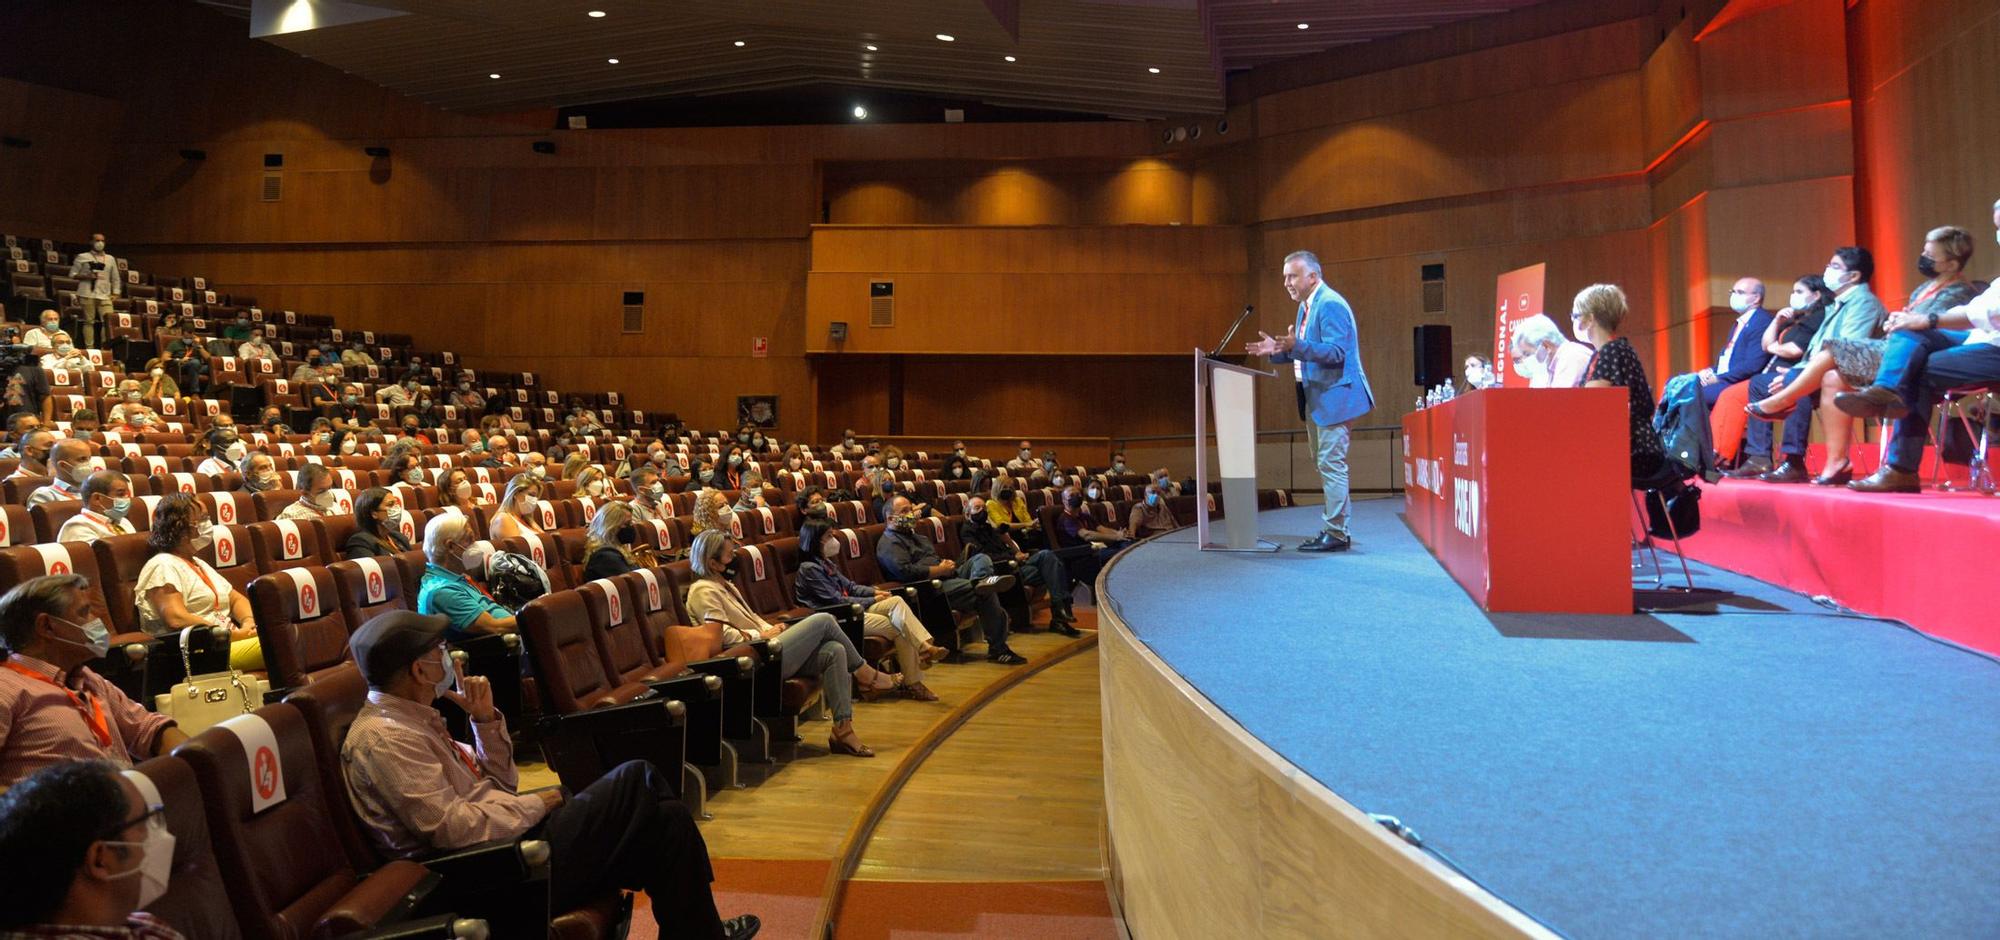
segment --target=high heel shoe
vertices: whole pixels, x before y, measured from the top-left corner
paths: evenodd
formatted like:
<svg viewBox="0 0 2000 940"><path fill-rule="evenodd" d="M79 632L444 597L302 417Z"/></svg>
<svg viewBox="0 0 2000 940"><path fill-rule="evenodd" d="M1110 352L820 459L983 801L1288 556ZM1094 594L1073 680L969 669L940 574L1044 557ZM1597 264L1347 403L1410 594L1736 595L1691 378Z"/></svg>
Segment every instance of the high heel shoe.
<svg viewBox="0 0 2000 940"><path fill-rule="evenodd" d="M864 744L855 743L851 745L837 737L830 736L828 740L829 751L838 754L869 758L876 756L874 751Z"/></svg>
<svg viewBox="0 0 2000 940"><path fill-rule="evenodd" d="M1762 408L1763 403L1771 399L1764 399L1746 404L1745 411L1750 417L1760 420L1772 422L1783 421L1794 411L1795 405L1787 406L1780 410L1774 411L1767 411Z"/></svg>
<svg viewBox="0 0 2000 940"><path fill-rule="evenodd" d="M1848 463L1832 474L1823 473L1810 481L1811 485L1826 487L1838 486L1843 487L1853 480L1852 463Z"/></svg>

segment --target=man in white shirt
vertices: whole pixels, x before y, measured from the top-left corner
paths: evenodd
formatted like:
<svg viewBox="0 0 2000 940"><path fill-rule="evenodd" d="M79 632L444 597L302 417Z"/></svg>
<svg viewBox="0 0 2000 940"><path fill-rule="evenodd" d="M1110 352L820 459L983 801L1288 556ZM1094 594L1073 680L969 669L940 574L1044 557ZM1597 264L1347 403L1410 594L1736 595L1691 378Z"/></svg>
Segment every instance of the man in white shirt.
<svg viewBox="0 0 2000 940"><path fill-rule="evenodd" d="M86 346L95 346L99 336L99 324L113 314L113 299L123 293L123 278L116 259L105 251L105 237L100 233L92 234L92 247L90 251L78 254L72 267L71 276L79 281L76 296L83 306L82 330Z"/></svg>
<svg viewBox="0 0 2000 940"><path fill-rule="evenodd" d="M226 426L212 426L204 436L204 443L210 455L196 469L197 473L213 477L218 477L237 470L240 462L247 453L247 446L241 441L234 425Z"/></svg>
<svg viewBox="0 0 2000 940"><path fill-rule="evenodd" d="M240 344L237 349L237 357L242 360L275 359L279 358L274 350L266 341L263 326L253 328L249 339Z"/></svg>
<svg viewBox="0 0 2000 940"><path fill-rule="evenodd" d="M105 470L92 473L86 480L81 490L84 506L82 510L63 524L58 533L57 542L93 542L109 536L134 533L136 529L127 517L133 502L129 478L123 472Z"/></svg>
<svg viewBox="0 0 2000 940"><path fill-rule="evenodd" d="M81 486L97 468L92 465L91 445L84 441L75 439L64 439L51 450L52 482L33 491L28 497L27 505L31 507L54 501L76 500L81 498Z"/></svg>
<svg viewBox="0 0 2000 940"><path fill-rule="evenodd" d="M334 481L332 471L323 464L309 463L300 468L300 499L282 509L277 518L281 520L302 520L322 517L335 514Z"/></svg>
<svg viewBox="0 0 2000 940"><path fill-rule="evenodd" d="M37 355L44 355L52 351L55 344L53 338L55 334L62 331L60 313L52 309L44 309L40 317L40 325L27 331L22 338L22 343L32 348L31 352Z"/></svg>
<svg viewBox="0 0 2000 940"><path fill-rule="evenodd" d="M1011 471L1021 473L1031 473L1039 468L1039 464L1034 460L1031 442L1023 439L1019 444L1017 456L1006 463L1006 468Z"/></svg>
<svg viewBox="0 0 2000 940"><path fill-rule="evenodd" d="M67 332L59 330L51 336L53 346L52 351L42 356L40 360L41 366L46 369L61 369L73 371L88 371L93 369L94 365L83 351L75 346Z"/></svg>
<svg viewBox="0 0 2000 940"><path fill-rule="evenodd" d="M1866 390L1838 395L1834 404L1846 413L1865 418L1896 417L1894 436L1881 469L1870 477L1850 483L1849 488L1862 492L1913 493L1920 491L1919 467L1928 436L1932 410L1946 391L2000 382L2000 284L1994 285L1968 303L1941 313L1920 314L1900 312L1890 316L1884 325L1888 340L1875 381ZM2000 240L2000 200L1993 207L1996 240Z"/></svg>

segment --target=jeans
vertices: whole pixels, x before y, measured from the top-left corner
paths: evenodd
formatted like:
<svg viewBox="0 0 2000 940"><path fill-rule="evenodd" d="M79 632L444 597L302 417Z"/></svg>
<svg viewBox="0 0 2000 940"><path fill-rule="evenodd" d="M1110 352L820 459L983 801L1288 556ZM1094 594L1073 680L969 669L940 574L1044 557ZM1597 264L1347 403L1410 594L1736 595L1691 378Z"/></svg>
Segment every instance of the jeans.
<svg viewBox="0 0 2000 940"><path fill-rule="evenodd" d="M1348 528L1351 506L1349 495L1349 473L1347 458L1350 442L1350 433L1347 424L1331 425L1308 424L1318 468L1322 478L1324 499L1323 520L1326 531L1347 539ZM1197 499L1203 498L1203 494L1195 494Z"/></svg>
<svg viewBox="0 0 2000 940"><path fill-rule="evenodd" d="M771 642L779 650L781 673L788 678L802 674L815 675L820 679L826 705L836 723L852 719L852 673L865 663L865 659L830 614L816 613L788 627Z"/></svg>
<svg viewBox="0 0 2000 940"><path fill-rule="evenodd" d="M948 605L955 611L978 610L987 644L988 656L997 656L1011 651L1007 643L1008 621L1004 610L995 594L981 594L976 589L977 582L993 575L992 561L983 554L974 554L960 571L961 576L942 580L941 587Z"/></svg>
<svg viewBox="0 0 2000 940"><path fill-rule="evenodd" d="M1906 404L1915 402L1919 393L1918 384L1925 373L1927 361L1931 354L1962 345L1970 335L1968 331L1946 330L1920 330L1916 331L1897 331L1889 334L1874 384L1897 390Z"/></svg>
<svg viewBox="0 0 2000 940"><path fill-rule="evenodd" d="M647 761L624 762L550 812L539 828L550 845L553 913L572 910L615 887L647 891L661 938L721 937L723 929L710 888L713 876L705 843L688 810L673 795L668 777Z"/></svg>
<svg viewBox="0 0 2000 940"><path fill-rule="evenodd" d="M1976 345L1960 345L1928 352L1923 368L1912 368L1913 377L1904 380L1915 392L1905 394L1910 407L1909 413L1895 424L1887 462L1895 470L1914 474L1920 467L1933 409L1945 392L1957 388L2000 381L2000 347L1990 343Z"/></svg>
<svg viewBox="0 0 2000 940"><path fill-rule="evenodd" d="M1807 448L1813 414L1820 401L1819 393L1811 393L1799 398L1794 409L1783 422L1782 452L1786 458L1802 461ZM1749 400L1755 402L1766 398L1774 391L1791 383L1802 370L1792 369L1780 373L1772 372L1760 373L1749 380L1750 389ZM1773 449L1773 422L1752 420L1746 431L1746 457L1770 457Z"/></svg>

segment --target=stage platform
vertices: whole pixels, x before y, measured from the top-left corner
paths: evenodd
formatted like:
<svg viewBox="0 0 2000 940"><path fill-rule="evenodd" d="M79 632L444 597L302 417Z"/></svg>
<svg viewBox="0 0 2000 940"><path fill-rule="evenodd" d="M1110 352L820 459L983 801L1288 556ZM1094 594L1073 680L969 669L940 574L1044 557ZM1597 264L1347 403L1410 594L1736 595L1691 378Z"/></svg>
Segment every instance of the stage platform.
<svg viewBox="0 0 2000 940"><path fill-rule="evenodd" d="M1317 506L1264 512L1262 531L1289 546L1278 555L1197 554L1188 530L1140 544L1119 557L1101 578L1107 811L1115 890L1135 937L1263 936L1886 937L1992 936L2000 909L2000 663L1879 620L1839 615L1797 594L1701 565L1696 583L1730 593L1707 611L1641 616L1483 614L1402 524L1399 499L1357 503L1354 552L1315 556L1289 550L1318 528ZM1363 813L1394 815L1469 877L1397 840ZM1941 546L1910 562L1935 570ZM1956 590L1981 590L1970 568Z"/></svg>
<svg viewBox="0 0 2000 940"><path fill-rule="evenodd" d="M1901 621L1922 630L1991 653L2000 654L2000 605L1982 573L2000 542L2000 499L1975 493L1926 492L1906 495L1861 494L1841 488L1726 480L1703 487L1701 532L1682 542L1689 556L1809 596L1827 596L1844 607Z"/></svg>

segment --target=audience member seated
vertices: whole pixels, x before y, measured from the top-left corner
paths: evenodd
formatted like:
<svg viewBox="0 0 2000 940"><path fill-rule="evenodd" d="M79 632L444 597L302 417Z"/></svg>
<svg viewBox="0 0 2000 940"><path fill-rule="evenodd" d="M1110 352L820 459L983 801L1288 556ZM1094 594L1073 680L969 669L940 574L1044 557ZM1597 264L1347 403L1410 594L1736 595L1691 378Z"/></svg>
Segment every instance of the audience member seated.
<svg viewBox="0 0 2000 940"><path fill-rule="evenodd" d="M484 459L478 464L481 468L492 470L501 470L515 463L516 459L509 447L505 436L497 433L488 437L483 451Z"/></svg>
<svg viewBox="0 0 2000 940"><path fill-rule="evenodd" d="M395 407L410 406L415 402L418 383L415 378L406 378L399 382L385 383L378 387L374 395L376 403Z"/></svg>
<svg viewBox="0 0 2000 940"><path fill-rule="evenodd" d="M477 494L470 475L464 468L454 467L441 476L439 487L440 497L446 504L446 509L470 519L477 510L478 503L475 498Z"/></svg>
<svg viewBox="0 0 2000 940"><path fill-rule="evenodd" d="M1042 532L1038 518L1028 507L1025 498L1011 477L1003 470L994 481L985 503L986 512L991 523L1002 531L1011 535L1024 549L1048 548L1047 534Z"/></svg>
<svg viewBox="0 0 2000 940"><path fill-rule="evenodd" d="M498 509L489 521L488 538L496 542L512 538L527 538L530 534L542 531L534 516L534 507L542 491L540 480L530 472L515 474L508 482Z"/></svg>
<svg viewBox="0 0 2000 940"><path fill-rule="evenodd" d="M1650 480L1662 470L1666 451L1652 420L1655 400L1637 352L1620 331L1628 312L1625 293L1614 285L1600 284L1589 286L1575 296L1571 314L1574 331L1585 342L1592 344L1597 350L1585 379L1585 387L1622 387L1628 392L1630 426L1631 476L1634 481Z"/></svg>
<svg viewBox="0 0 2000 940"><path fill-rule="evenodd" d="M242 476L242 485L244 490L252 494L283 488L283 479L276 469L274 459L266 452L260 449L247 452L237 466Z"/></svg>
<svg viewBox="0 0 2000 940"><path fill-rule="evenodd" d="M487 841L533 836L550 844L551 909L568 911L613 888L646 890L661 937L750 937L759 929L754 915L720 920L709 886L713 878L703 837L661 771L645 761L627 761L567 800L558 788L520 794L512 741L485 676L457 676L445 647L446 618L393 610L373 618L354 632L349 648L371 691L342 744L342 765L355 809L374 843L388 855L403 857L463 848ZM474 745L454 741L432 701L447 698L470 716Z"/></svg>
<svg viewBox="0 0 2000 940"><path fill-rule="evenodd" d="M332 492L335 482L333 473L328 466L318 463L308 463L301 466L299 472L299 498L285 507L276 517L280 520L297 521L324 517L335 514L337 507L335 496Z"/></svg>
<svg viewBox="0 0 2000 940"><path fill-rule="evenodd" d="M52 473L47 463L57 442L56 435L50 430L40 427L22 434L17 445L19 462L6 479L49 477ZM83 433L75 427L74 414L72 417L72 433Z"/></svg>
<svg viewBox="0 0 2000 940"><path fill-rule="evenodd" d="M37 577L20 583L0 597L0 642L4 642L5 658L0 660L0 791L43 768L70 761L104 759L124 768L167 752L187 739L171 718L147 710L85 665L108 654L109 632L105 624L91 613L88 579L74 574ZM20 858L11 853L0 856L0 863ZM0 881L0 891L18 883ZM14 910L13 905L0 904L0 912Z"/></svg>
<svg viewBox="0 0 2000 940"><path fill-rule="evenodd" d="M1845 413L1862 417L1894 417L1896 422L1886 461L1874 475L1849 485L1861 492L1910 493L1920 490L1918 473L1933 409L1947 391L2000 382L2000 286L1990 286L1971 302L1944 311L1906 312L1893 317L1888 324L1889 339L1878 374L1864 391L1838 397L1835 404ZM2000 201L1995 202L1993 223L2000 231Z"/></svg>
<svg viewBox="0 0 2000 940"><path fill-rule="evenodd" d="M83 350L75 346L67 332L58 330L52 338L54 344L50 352L40 357L40 365L46 369L60 369L75 372L86 372L94 370L94 365Z"/></svg>
<svg viewBox="0 0 2000 940"><path fill-rule="evenodd" d="M825 703L834 723L828 746L833 753L872 758L875 753L861 742L854 728L852 692L857 683L860 689L881 692L891 691L901 683L900 675L883 673L871 667L831 615L817 612L793 624L769 624L754 612L731 579L737 562L737 543L725 530L711 529L695 537L690 550L690 567L696 578L685 599L689 615L701 624L719 624L725 648L767 639L778 657L780 673L787 678L802 675L818 677Z"/></svg>
<svg viewBox="0 0 2000 940"><path fill-rule="evenodd" d="M182 935L143 910L167 891L176 841L167 828L162 805L148 803L134 779L139 775L102 760L82 760L50 767L26 779L0 797L0 937L17 938L121 938L125 940L180 940Z"/></svg>
<svg viewBox="0 0 2000 940"><path fill-rule="evenodd" d="M93 471L91 445L87 442L73 437L56 442L51 449L51 482L36 489L27 497L26 505L31 508L48 502L81 499L81 487Z"/></svg>
<svg viewBox="0 0 2000 940"><path fill-rule="evenodd" d="M190 627L226 627L230 634L230 668L243 671L260 670L264 664L251 605L245 596L197 554L210 545L212 524L207 507L189 494L175 493L162 497L155 506L147 538L149 557L142 567L134 589L142 632L155 636L166 636Z"/></svg>
<svg viewBox="0 0 2000 940"><path fill-rule="evenodd" d="M952 482L969 481L971 474L971 467L969 461L964 457L954 453L946 458L941 474L942 479Z"/></svg>
<svg viewBox="0 0 2000 940"><path fill-rule="evenodd" d="M340 362L344 367L359 368L377 364L373 356L368 353L363 342L360 338L356 338L340 354Z"/></svg>
<svg viewBox="0 0 2000 940"><path fill-rule="evenodd" d="M239 438L237 430L233 427L212 426L201 438L207 456L196 468L196 472L212 477L218 477L237 470L241 461L248 451L247 447Z"/></svg>
<svg viewBox="0 0 2000 940"><path fill-rule="evenodd" d="M110 536L135 533L136 529L127 517L132 504L130 480L125 473L109 470L92 472L80 490L84 505L77 514L63 523L57 535L57 542L93 542Z"/></svg>
<svg viewBox="0 0 2000 940"><path fill-rule="evenodd" d="M1564 335L1553 319L1544 314L1538 314L1515 323L1512 343L1516 372L1527 377L1531 388L1572 388L1582 384L1591 359L1592 349L1586 344L1570 340Z"/></svg>
<svg viewBox="0 0 2000 940"><path fill-rule="evenodd" d="M697 492L705 488L720 486L716 470L704 462L698 455L690 454L686 467L687 481L680 492ZM668 465L671 469L672 461L670 457Z"/></svg>
<svg viewBox="0 0 2000 940"><path fill-rule="evenodd" d="M483 414L486 409L486 401L483 395L476 391L470 378L462 378L450 396L449 402L466 419Z"/></svg>
<svg viewBox="0 0 2000 940"><path fill-rule="evenodd" d="M372 487L363 491L354 502L356 529L346 540L342 548L343 558L355 559L396 554L412 549L411 543L400 528L407 517L398 492L384 487Z"/></svg>
<svg viewBox="0 0 2000 940"><path fill-rule="evenodd" d="M50 353L56 347L56 335L61 334L68 335L62 325L60 312L54 309L44 309L39 318L39 325L28 329L21 338L21 343L29 347L29 352L37 357Z"/></svg>
<svg viewBox="0 0 2000 940"><path fill-rule="evenodd" d="M7 417L5 438L7 445L4 449L0 449L0 458L20 458L19 444L27 434L41 427L41 417L33 412L18 412Z"/></svg>
<svg viewBox="0 0 2000 940"><path fill-rule="evenodd" d="M764 481L760 471L753 466L745 468L739 479L739 496L732 509L741 512L750 512L768 506L763 492Z"/></svg>
<svg viewBox="0 0 2000 940"><path fill-rule="evenodd" d="M547 479L548 473L547 465L548 459L546 454L538 451L529 451L520 458L520 462L524 469L524 475L531 476L538 482Z"/></svg>
<svg viewBox="0 0 2000 940"><path fill-rule="evenodd" d="M1113 454L1109 469L1109 473L1113 475L1125 475L1135 472L1126 464L1126 455L1122 450Z"/></svg>
<svg viewBox="0 0 2000 940"><path fill-rule="evenodd" d="M100 420L98 415L94 410L86 408L72 412L70 418L72 433L78 435L92 435L100 430Z"/></svg>
<svg viewBox="0 0 2000 940"><path fill-rule="evenodd" d="M733 532L732 519L734 512L722 489L709 488L701 491L696 495L691 513L690 534L697 534L710 529L719 529L726 532Z"/></svg>
<svg viewBox="0 0 2000 940"><path fill-rule="evenodd" d="M984 496L974 493L967 498L965 519L960 528L960 536L969 560L973 556L982 556L992 562L1013 561L1019 565L1019 581L1030 587L1042 587L1048 591L1050 609L1050 629L1068 636L1081 636L1074 626L1071 588L1072 580L1068 568L1054 552L1043 549L1028 553L1004 528L992 524Z"/></svg>
<svg viewBox="0 0 2000 940"><path fill-rule="evenodd" d="M1127 529L1135 539L1162 532L1172 531L1180 526L1159 486L1155 483L1146 485L1143 499L1134 505L1129 515Z"/></svg>
<svg viewBox="0 0 2000 940"><path fill-rule="evenodd" d="M236 357L241 360L278 359L277 353L265 339L265 327L258 325L252 327L248 339L244 340L236 349Z"/></svg>
<svg viewBox="0 0 2000 940"><path fill-rule="evenodd" d="M1032 445L1029 440L1021 440L1018 447L1017 456L1006 463L1005 468L1010 471L1024 474L1031 473L1040 467L1039 463L1034 459Z"/></svg>
<svg viewBox="0 0 2000 940"><path fill-rule="evenodd" d="M468 514L446 513L432 518L427 524L424 535L424 551L427 561L419 587L417 609L420 614L444 616L449 624L449 636L455 640L476 635L512 633L517 631L514 611L494 599L469 573L484 575L486 560L492 552L492 545L478 539Z"/></svg>
<svg viewBox="0 0 2000 940"><path fill-rule="evenodd" d="M920 514L916 505L906 496L898 494L889 501L889 522L877 545L877 561L882 574L891 580L914 584L936 579L951 610L962 612L977 610L987 643L987 661L1017 666L1028 661L1011 650L1007 641L1008 619L995 594L1014 585L1012 576L995 576L990 558L982 554L969 559L962 574L956 561L940 558L931 540L916 529Z"/></svg>
<svg viewBox="0 0 2000 940"><path fill-rule="evenodd" d="M1835 339L1829 341L1800 369L1793 381L1764 400L1745 405L1749 416L1766 420L1783 420L1799 398L1817 393L1821 407L1834 402L1841 393L1870 386L1883 364L1884 339ZM1914 291L1904 311L1926 321L1932 312L1940 314L1970 302L1978 293L1963 275L1973 251L1973 238L1966 230L1947 226L1929 231L1917 268L1928 280ZM1853 478L1848 455L1853 421L1834 411L1824 411L1822 421L1827 457L1822 473L1812 482L1822 485L1843 485Z"/></svg>
<svg viewBox="0 0 2000 940"><path fill-rule="evenodd" d="M1094 584L1098 574L1113 555L1130 541L1129 533L1110 525L1111 520L1097 519L1095 510L1085 502L1082 492L1073 487L1061 490L1059 512L1056 518L1057 529L1052 535L1054 545L1077 580L1085 584Z"/></svg>
<svg viewBox="0 0 2000 940"><path fill-rule="evenodd" d="M1828 343L1836 339L1865 340L1877 333L1887 313L1869 285L1874 269L1872 254L1863 248L1848 246L1835 250L1821 279L1835 296L1822 325L1802 352L1807 362ZM1802 483L1811 479L1804 462L1813 416L1821 399L1817 394L1800 398L1790 413L1783 417L1782 463L1756 478L1772 483ZM1748 382L1752 404L1798 379L1803 370L1794 367L1781 375L1763 374ZM1773 433L1769 422L1752 422L1745 436L1748 453L1759 456L1771 453ZM1835 473L1815 481L1825 485L1842 485L1852 473L1844 466ZM1844 459L1846 427L1835 433L1830 425L1849 422L1846 415L1829 413L1828 432L1840 434Z"/></svg>
<svg viewBox="0 0 2000 940"><path fill-rule="evenodd" d="M818 486L810 486L796 494L795 501L801 526L811 521L832 521L832 513L824 490Z"/></svg>
<svg viewBox="0 0 2000 940"><path fill-rule="evenodd" d="M642 568L652 568L658 563L642 539L630 505L626 502L613 500L602 505L593 517L586 533L584 576L586 580L607 578Z"/></svg>
<svg viewBox="0 0 2000 940"><path fill-rule="evenodd" d="M595 465L587 465L578 470L573 477L576 484L575 495L595 500L611 498L617 496L610 483L609 477L603 468Z"/></svg>
<svg viewBox="0 0 2000 940"><path fill-rule="evenodd" d="M899 687L904 695L919 701L938 701L938 697L923 684L923 670L947 655L947 650L934 644L931 635L902 597L851 581L831 560L839 555L840 541L832 535L832 526L824 520L807 522L800 532L798 568L795 583L795 599L799 605L820 610L859 602L864 608L864 634L890 639L897 648L897 661L901 669Z"/></svg>

